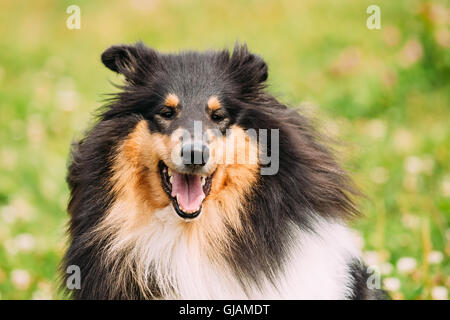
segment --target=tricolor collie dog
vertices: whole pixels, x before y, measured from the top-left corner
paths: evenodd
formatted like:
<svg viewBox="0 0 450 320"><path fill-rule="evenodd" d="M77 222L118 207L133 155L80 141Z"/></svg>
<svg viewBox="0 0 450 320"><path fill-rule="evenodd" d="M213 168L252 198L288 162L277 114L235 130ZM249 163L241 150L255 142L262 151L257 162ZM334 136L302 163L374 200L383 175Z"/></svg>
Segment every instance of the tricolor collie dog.
<svg viewBox="0 0 450 320"><path fill-rule="evenodd" d="M307 119L278 101L264 90L269 68L264 61L240 44L233 51L185 52L178 54L160 53L139 43L110 47L101 56L104 66L124 76L125 84L101 111L98 121L82 140L73 146L68 177L71 199L68 208L70 215L70 244L63 262L63 270L73 265L80 267L81 287L70 292L74 299L370 299L383 297L382 291L366 286L370 275L360 260L358 250L346 222L358 212L351 199L354 193L351 181L316 134Z"/></svg>

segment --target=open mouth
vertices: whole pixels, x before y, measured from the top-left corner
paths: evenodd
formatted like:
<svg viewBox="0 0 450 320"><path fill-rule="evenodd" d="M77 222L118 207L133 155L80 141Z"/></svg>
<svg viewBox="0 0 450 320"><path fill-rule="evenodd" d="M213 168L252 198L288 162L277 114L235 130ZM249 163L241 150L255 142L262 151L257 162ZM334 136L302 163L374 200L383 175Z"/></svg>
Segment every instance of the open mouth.
<svg viewBox="0 0 450 320"><path fill-rule="evenodd" d="M160 161L159 166L163 189L169 197L176 212L179 216L185 219L192 219L196 217L201 213L203 200L208 196L211 189L212 179L213 174L207 177L194 174L185 174L174 171L167 167L164 162Z"/></svg>

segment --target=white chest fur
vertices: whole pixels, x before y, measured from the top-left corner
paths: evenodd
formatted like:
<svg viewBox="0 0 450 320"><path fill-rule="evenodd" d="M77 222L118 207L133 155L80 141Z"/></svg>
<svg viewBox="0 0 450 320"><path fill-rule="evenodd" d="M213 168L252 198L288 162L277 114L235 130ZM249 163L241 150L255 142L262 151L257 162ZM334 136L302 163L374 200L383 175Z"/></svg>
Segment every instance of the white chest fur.
<svg viewBox="0 0 450 320"><path fill-rule="evenodd" d="M156 213L152 222L135 233L111 246L111 250L119 250L125 246L131 249L128 257L137 263L136 277L142 288L148 292L147 284L150 270L159 287L164 298L173 299L343 299L352 289L352 281L348 267L350 261L359 255L351 233L345 226L320 219L314 224L314 232L302 230L295 226L291 227L291 237L288 241L291 248L284 270L278 274L275 286L267 281L261 290L251 285L244 289L224 260L212 262L207 256L204 249L198 246L196 241L185 239L183 229L186 222L182 221L172 211L172 207L168 207Z"/></svg>

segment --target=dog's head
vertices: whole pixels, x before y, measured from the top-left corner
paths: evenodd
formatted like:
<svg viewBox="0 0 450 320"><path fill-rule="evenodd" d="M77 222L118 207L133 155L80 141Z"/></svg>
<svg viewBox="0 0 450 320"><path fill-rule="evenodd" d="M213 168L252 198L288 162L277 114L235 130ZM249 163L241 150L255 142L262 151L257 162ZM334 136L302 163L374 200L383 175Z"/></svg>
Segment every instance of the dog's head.
<svg viewBox="0 0 450 320"><path fill-rule="evenodd" d="M140 119L116 153L114 169L114 188L119 191L135 188L136 201L149 204L152 209L162 208L171 203L176 213L184 219L193 219L201 214L204 203L213 199L220 206L238 206L239 200L255 180L258 167L258 148L238 123L238 119L242 118L245 105L254 105L254 96L262 89L267 78L267 65L261 58L247 51L246 46L236 46L232 55L228 51L199 53L187 52L179 54L162 54L139 43L131 46L123 45L110 47L102 55L102 61L108 68L124 76L126 83L116 101L104 115L105 120L135 115Z"/></svg>

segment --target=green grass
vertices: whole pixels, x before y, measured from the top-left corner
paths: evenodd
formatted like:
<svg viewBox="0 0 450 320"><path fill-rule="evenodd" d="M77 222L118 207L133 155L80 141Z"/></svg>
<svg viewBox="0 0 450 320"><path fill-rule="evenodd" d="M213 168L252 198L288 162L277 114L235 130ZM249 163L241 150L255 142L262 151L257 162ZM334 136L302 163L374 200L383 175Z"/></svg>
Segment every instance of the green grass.
<svg viewBox="0 0 450 320"><path fill-rule="evenodd" d="M369 262L380 264L393 298L402 299L429 299L450 286L450 227L450 66L448 1L377 1L381 8L382 30L368 30L366 9L373 1L298 1L294 0L276 1L149 1L147 6L141 1L22 1L2 0L0 7L0 299L60 298L56 288L56 269L65 247L66 206L68 191L65 181L67 155L71 141L80 136L89 123L92 112L101 105L102 95L115 90L109 81L120 82L118 78L101 65L99 56L110 44L134 42L141 39L149 45L164 51L233 47L235 40L246 41L252 50L264 56L269 65L270 91L282 101L295 106L302 105L306 112L314 115L321 129L344 143L338 147L343 163L367 197L358 201L365 217L353 224L363 240L363 248ZM82 24L80 30L68 30L65 25L67 5L80 5ZM411 257L417 262L408 271L400 266Z"/></svg>

